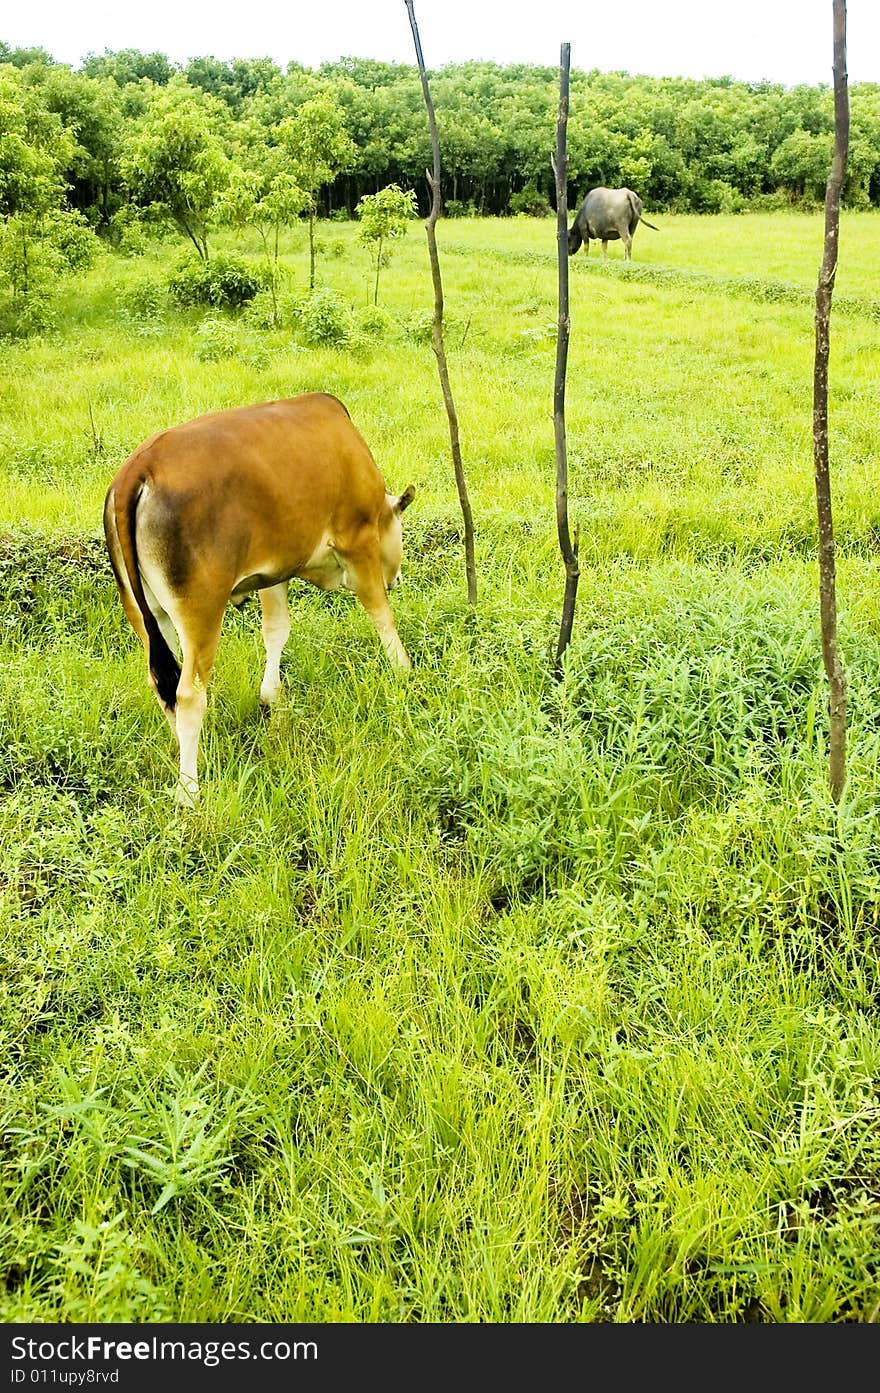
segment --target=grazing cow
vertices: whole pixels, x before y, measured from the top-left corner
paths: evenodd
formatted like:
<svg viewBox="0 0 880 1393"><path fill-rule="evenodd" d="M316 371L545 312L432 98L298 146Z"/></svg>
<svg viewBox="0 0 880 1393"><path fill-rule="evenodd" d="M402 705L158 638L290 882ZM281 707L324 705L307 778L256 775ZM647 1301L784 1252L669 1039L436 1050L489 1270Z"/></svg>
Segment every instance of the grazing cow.
<svg viewBox="0 0 880 1393"><path fill-rule="evenodd" d="M412 484L397 497L390 494L367 446L340 400L318 391L289 399L215 412L153 435L134 451L111 482L104 505L105 539L125 612L147 655L149 681L180 745L177 802L192 806L198 794L197 756L209 682L225 608L255 589L259 592L266 660L259 699L271 705L280 693L280 657L291 627L286 597L289 579L298 577L328 591L344 587L354 592L375 626L389 661L401 670L410 667L386 594L399 580L402 549L400 516L415 494Z"/></svg>
<svg viewBox="0 0 880 1393"><path fill-rule="evenodd" d="M607 256L607 244L609 240L623 240L625 260L631 260L632 237L640 220L654 230L659 230L644 218L642 201L636 193L626 188L614 189L599 187L591 190L586 196L568 233L568 253L573 256L584 242L588 256L590 239L601 240L603 256Z"/></svg>

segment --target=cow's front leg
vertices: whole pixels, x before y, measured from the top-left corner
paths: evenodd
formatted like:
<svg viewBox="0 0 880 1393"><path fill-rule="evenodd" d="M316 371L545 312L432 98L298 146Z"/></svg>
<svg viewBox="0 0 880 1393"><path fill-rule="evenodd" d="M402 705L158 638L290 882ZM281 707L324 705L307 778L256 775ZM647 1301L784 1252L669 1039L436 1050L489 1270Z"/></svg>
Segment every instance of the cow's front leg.
<svg viewBox="0 0 880 1393"><path fill-rule="evenodd" d="M607 258L607 250L608 244L607 239L602 239L602 252L603 258Z"/></svg>
<svg viewBox="0 0 880 1393"><path fill-rule="evenodd" d="M348 559L347 564L349 584L372 621L390 663L400 672L411 669L411 661L398 634L393 614L389 602L378 559L360 560Z"/></svg>
<svg viewBox="0 0 880 1393"><path fill-rule="evenodd" d="M281 655L289 635L291 627L287 599L288 583L284 582L259 590L262 619L261 624L266 656L265 669L260 689L260 702L270 706L277 700L281 689L280 666Z"/></svg>

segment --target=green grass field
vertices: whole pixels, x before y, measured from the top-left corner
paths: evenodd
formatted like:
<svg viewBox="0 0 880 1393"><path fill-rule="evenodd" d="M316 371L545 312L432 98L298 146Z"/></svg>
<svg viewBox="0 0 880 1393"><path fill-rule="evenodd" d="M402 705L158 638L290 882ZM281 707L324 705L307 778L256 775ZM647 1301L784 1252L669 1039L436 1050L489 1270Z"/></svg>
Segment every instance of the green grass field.
<svg viewBox="0 0 880 1393"><path fill-rule="evenodd" d="M550 679L564 584L554 513L555 220L443 220L438 229L446 302L446 345L477 532L478 604L469 610L447 425L429 334L432 294L424 231L415 223L380 274L381 317L368 318L374 276L353 224L323 224L317 274L352 305L359 328L346 346L311 348L295 330L144 306L182 248L171 239L135 261L109 254L64 293L52 332L0 348L0 1034L3 1124L0 1319L9 1322L870 1322L880 1318L880 963L880 500L876 489L880 408L880 215L844 214L831 340L830 427L841 647L849 693L848 784L839 810L827 796L827 693L819 640L812 436L813 291L822 254L822 214L673 217L648 211L628 267L618 246L570 261L572 333L566 393L571 521L579 528L582 574L564 682ZM203 411L315 389L337 393L364 434L391 489L418 488L405 520L404 581L391 600L415 670L400 683L353 599L292 585L284 700L268 719L257 708L263 656L255 601L227 614L205 723L199 810L174 809L175 752L114 589L101 534L102 499L115 469L144 436ZM285 250L292 294L307 288L308 249L298 233Z"/></svg>

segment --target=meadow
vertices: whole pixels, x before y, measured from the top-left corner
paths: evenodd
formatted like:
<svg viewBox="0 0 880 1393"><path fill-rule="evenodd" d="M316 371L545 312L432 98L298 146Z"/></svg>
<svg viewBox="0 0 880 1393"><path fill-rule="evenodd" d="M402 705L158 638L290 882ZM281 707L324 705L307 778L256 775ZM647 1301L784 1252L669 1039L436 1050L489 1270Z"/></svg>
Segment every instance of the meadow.
<svg viewBox="0 0 880 1393"><path fill-rule="evenodd" d="M566 395L571 523L579 529L581 578L563 681L550 676L565 580L556 537L552 403L556 326L556 221L445 219L438 226L450 371L476 528L478 604L467 607L461 525L430 328L432 294L424 232L417 222L393 248L372 308L374 273L352 222L321 224L317 280L349 308L347 340L321 346L251 315L173 310L162 287L183 246L169 238L128 259L110 252L64 290L50 330L0 347L0 1110L0 1321L868 1323L880 1317L880 848L880 500L876 489L880 377L880 215L844 212L831 332L830 433L841 647L849 694L848 782L839 808L827 794L827 687L821 661L812 448L813 293L822 253L822 213L676 217L647 210L627 266L618 246L571 259L571 336ZM100 532L103 496L117 466L146 435L204 411L315 389L338 394L367 440L391 490L418 489L404 520L403 580L391 601L414 671L395 678L353 597L293 585L282 704L267 718L257 704L263 649L255 600L226 616L203 735L199 808L174 807L175 752L116 593ZM283 246L289 298L306 293L309 249L299 230ZM227 233L216 245L257 255L257 246Z"/></svg>

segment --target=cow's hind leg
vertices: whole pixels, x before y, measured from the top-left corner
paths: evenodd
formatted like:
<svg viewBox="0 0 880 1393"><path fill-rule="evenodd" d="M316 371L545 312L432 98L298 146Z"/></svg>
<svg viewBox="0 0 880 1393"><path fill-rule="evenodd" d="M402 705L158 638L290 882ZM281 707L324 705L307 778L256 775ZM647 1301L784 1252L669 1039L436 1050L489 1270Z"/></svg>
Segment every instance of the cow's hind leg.
<svg viewBox="0 0 880 1393"><path fill-rule="evenodd" d="M262 619L262 628L266 657L265 669L260 689L260 701L267 705L274 704L281 691L280 658L291 628L287 599L288 585L286 581L259 591Z"/></svg>
<svg viewBox="0 0 880 1393"><path fill-rule="evenodd" d="M200 735L207 702L207 690L219 640L222 617L222 609L217 613L200 618L197 624L181 624L182 670L177 692L176 715L176 730L179 747L179 778L175 794L176 803L192 808L198 799L198 776L197 767Z"/></svg>
<svg viewBox="0 0 880 1393"><path fill-rule="evenodd" d="M155 698L167 720L172 732L176 736L176 719L174 710L166 704L159 692L155 678L150 667L150 642L139 610L135 607L130 609L123 599L127 615L142 644L146 661L147 679Z"/></svg>
<svg viewBox="0 0 880 1393"><path fill-rule="evenodd" d="M146 581L141 578L145 596L162 634L172 653L177 655L179 646L176 631L170 617L162 607ZM144 630L143 641L147 657L149 683L175 737L177 732L175 711L165 703L158 690L156 682L149 667L149 641Z"/></svg>
<svg viewBox="0 0 880 1393"><path fill-rule="evenodd" d="M173 709L168 706L160 694L150 666L150 641L140 607L133 593L130 581L122 558L112 490L105 505L105 523L106 535L124 611L143 648L146 661L148 682L174 734L176 735L176 721ZM142 574L141 581L146 601L173 655L177 650L177 637L170 617L160 604L145 578Z"/></svg>
<svg viewBox="0 0 880 1393"><path fill-rule="evenodd" d="M624 259L628 261L632 259L631 255L632 239L631 233L626 229L621 230L621 236L624 246Z"/></svg>

